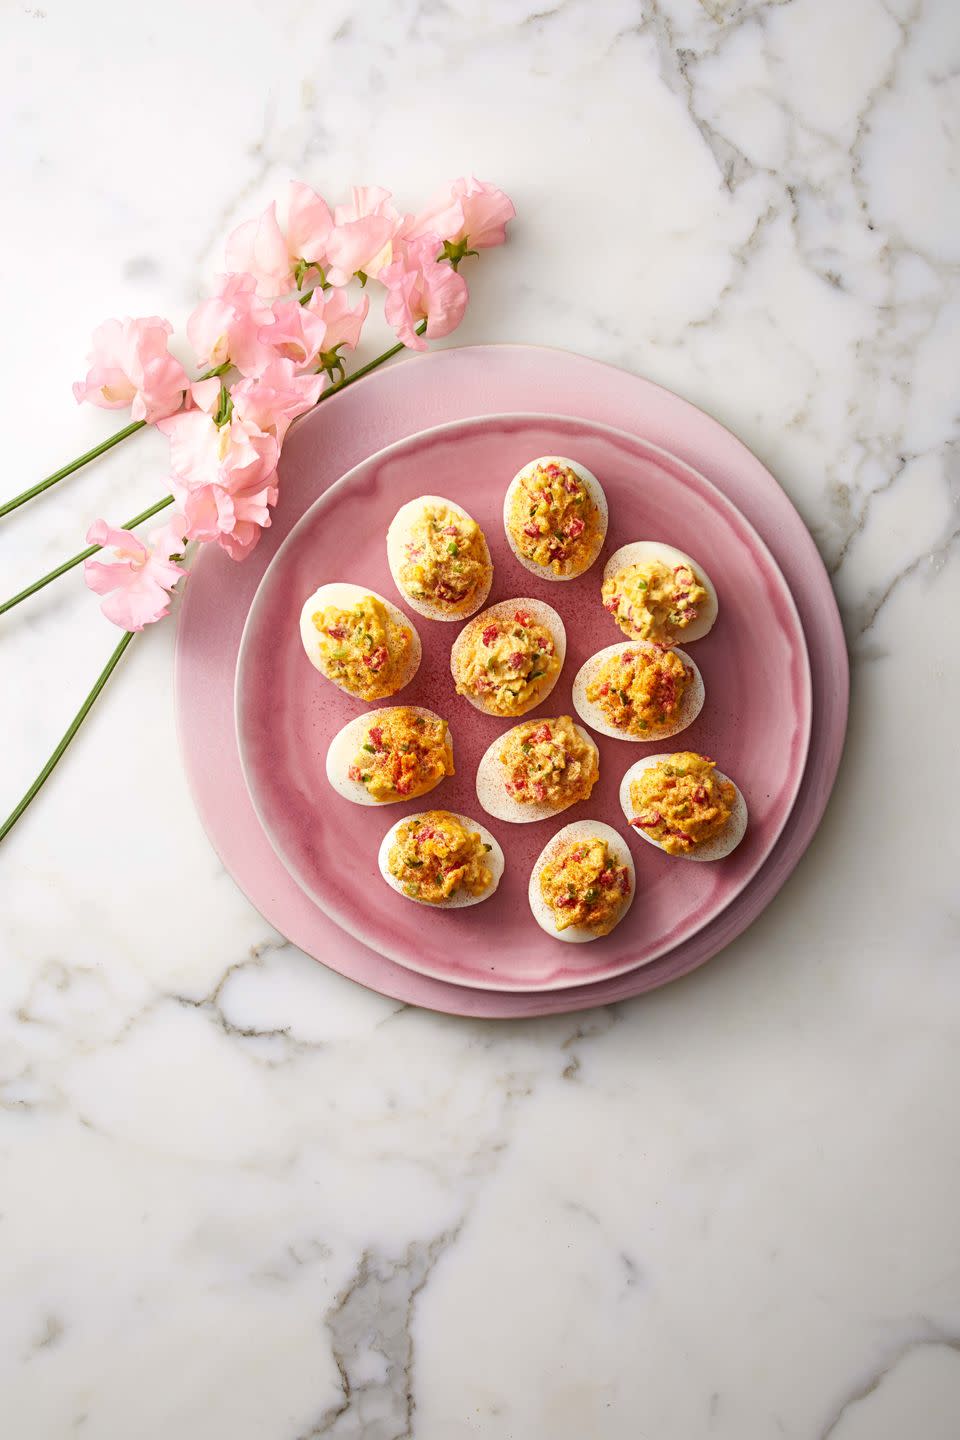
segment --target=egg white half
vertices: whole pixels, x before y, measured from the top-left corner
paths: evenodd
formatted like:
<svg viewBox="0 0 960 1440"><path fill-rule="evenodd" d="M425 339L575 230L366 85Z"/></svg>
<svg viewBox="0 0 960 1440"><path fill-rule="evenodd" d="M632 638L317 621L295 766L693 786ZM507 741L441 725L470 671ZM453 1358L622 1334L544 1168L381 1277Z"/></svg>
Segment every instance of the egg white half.
<svg viewBox="0 0 960 1440"><path fill-rule="evenodd" d="M368 595L380 601L395 624L402 626L411 632L412 642L407 664L394 695L407 686L416 674L421 662L422 650L420 639L414 623L390 601L373 590L347 582L328 582L317 589L304 603L300 617L300 635L307 657L324 678L330 680L323 670L320 661L319 635L312 622L312 615L330 605L347 611ZM344 686L335 681L330 681L354 699L361 699Z"/></svg>
<svg viewBox="0 0 960 1440"><path fill-rule="evenodd" d="M389 526L386 539L388 564L395 584L409 606L418 613L430 619L441 621L461 621L473 614L483 605L489 594L493 579L493 565L485 537L481 529L482 548L486 563L486 577L477 590L457 608L446 608L415 598L405 589L399 575L406 560L405 547L411 531L420 518L425 506L445 506L465 521L472 521L473 517L455 503L442 497L426 495L407 502L400 508Z"/></svg>
<svg viewBox="0 0 960 1440"><path fill-rule="evenodd" d="M331 787L344 798L358 805L382 807L386 805L409 802L409 797L399 796L393 800L379 801L372 796L362 782L350 779L349 770L367 738L371 726L382 723L380 718L396 707L383 707L376 710L365 712L348 722L331 740L326 757L326 775ZM409 707L413 713L430 720L438 720L442 718L424 707ZM447 734L449 753L453 757L453 740L448 728ZM416 798L432 792L443 780L438 780L436 784Z"/></svg>
<svg viewBox="0 0 960 1440"><path fill-rule="evenodd" d="M671 648L693 674L682 696L679 712L674 721L659 725L652 725L639 736L614 728L604 714L599 704L587 698L587 689L595 673L608 657L629 650L656 648L637 641L626 641L606 647L587 659L576 674L572 688L573 705L581 719L598 733L631 742L644 743L665 739L680 732L694 722L702 709L705 698L705 687L699 669L686 652L676 647Z"/></svg>
<svg viewBox="0 0 960 1440"><path fill-rule="evenodd" d="M684 552L664 542L654 541L637 541L623 546L610 557L604 568L603 578L604 582L626 567L659 561L671 569L679 565L685 565L692 569L707 593L707 598L697 619L679 633L677 638L687 644L704 637L714 625L718 614L718 600L716 590L710 578L699 563Z"/></svg>
<svg viewBox="0 0 960 1440"><path fill-rule="evenodd" d="M494 620L509 620L518 608L528 611L533 619L547 628L553 637L559 667L554 676L540 688L536 698L522 710L509 717L501 715L480 697L463 695L474 707L501 720L518 718L543 703L556 685L562 671L566 653L566 633L562 618L547 602L527 597L520 597L499 602L473 617L455 638L451 651L451 671L456 682L459 677L460 660L475 633L478 637L487 624Z"/></svg>
<svg viewBox="0 0 960 1440"><path fill-rule="evenodd" d="M484 810L496 818L515 823L528 823L550 818L569 808L573 804L586 802L573 801L555 808L545 803L530 802L521 804L505 790L505 769L498 757L501 748L512 730L507 730L490 745L479 762L476 779L476 788L479 801ZM599 761L599 754L596 744L581 726L575 725L576 732L591 749Z"/></svg>
<svg viewBox="0 0 960 1440"><path fill-rule="evenodd" d="M503 850L495 838L483 825L469 817L461 815L454 816L467 830L479 833L482 842L490 846L486 856L486 863L492 874L491 884L482 894L474 896L460 890L441 904L434 904L406 895L401 886L389 870L389 854L399 827L404 824L421 820L426 811L400 818L384 835L378 854L378 865L381 875L388 885L405 899L433 910L460 908L475 905L489 898L496 890L504 873L505 861Z"/></svg>
<svg viewBox="0 0 960 1440"><path fill-rule="evenodd" d="M636 890L636 877L633 859L626 841L615 829L600 821L581 819L560 829L547 844L535 862L528 885L528 899L533 916L542 929L554 938L565 943L582 944L603 938L586 927L571 926L561 931L557 931L553 913L542 897L540 889L540 878L543 868L559 846L567 841L586 840L597 838L606 840L611 854L617 862L627 868L631 883L630 892L623 904L616 924L619 925L631 907Z"/></svg>
<svg viewBox="0 0 960 1440"><path fill-rule="evenodd" d="M744 837L748 822L747 806L742 793L733 781L736 794L730 818L722 832L689 854L682 854L671 858L696 861L714 861L724 858L732 852ZM663 850L659 842L640 828L631 824L636 815L631 803L630 788L632 781L644 770L661 762L669 762L673 757L669 753L646 756L636 762L626 771L621 782L619 794L621 807L632 832L654 847ZM729 781L730 777L716 768L713 773L718 781Z"/></svg>
<svg viewBox="0 0 960 1440"><path fill-rule="evenodd" d="M595 562L603 546L608 526L608 504L604 490L592 472L578 462L562 456L543 456L528 462L511 481L505 495L503 513L505 535L515 557L527 570L545 580L557 582L575 579L586 572ZM565 575L556 575L550 567L539 564L522 555L517 548L509 526L509 520L516 492L523 480L537 468L551 463L572 470L580 478L597 510L599 524L594 544L580 568Z"/></svg>

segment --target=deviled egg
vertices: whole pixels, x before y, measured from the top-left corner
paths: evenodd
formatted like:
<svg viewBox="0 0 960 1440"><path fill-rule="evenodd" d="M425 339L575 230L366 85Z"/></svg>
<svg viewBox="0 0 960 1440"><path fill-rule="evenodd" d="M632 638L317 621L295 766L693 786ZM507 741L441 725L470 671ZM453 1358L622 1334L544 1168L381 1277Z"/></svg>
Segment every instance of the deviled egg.
<svg viewBox="0 0 960 1440"><path fill-rule="evenodd" d="M530 462L518 472L506 490L503 515L506 537L513 553L524 567L544 579L554 581L570 580L584 573L596 560L604 543L608 521L607 499L599 482L587 468L573 460L557 456L544 456Z"/></svg>
<svg viewBox="0 0 960 1440"><path fill-rule="evenodd" d="M366 702L390 697L406 686L415 676L421 660L421 643L415 627L397 607L377 593L349 582L333 582L322 585L305 602L300 615L300 633L306 654L317 670L343 691Z"/></svg>
<svg viewBox="0 0 960 1440"><path fill-rule="evenodd" d="M483 713L503 717L518 717L542 702L554 688L566 655L566 632L561 617L550 605L535 599L521 598L498 602L470 620L456 638L451 651L451 669L458 692Z"/></svg>
<svg viewBox="0 0 960 1440"><path fill-rule="evenodd" d="M652 741L672 736L692 724L701 711L705 696L704 684L696 664L680 649L667 649L640 642L627 642L606 647L586 660L575 677L572 689L574 707L582 720L601 734L630 741Z"/></svg>
<svg viewBox="0 0 960 1440"><path fill-rule="evenodd" d="M430 710L418 707L394 706L363 714L348 722L334 737L327 751L326 772L329 783L345 799L360 805L390 804L414 799L432 790L446 777L454 775L453 746L447 722Z"/></svg>
<svg viewBox="0 0 960 1440"><path fill-rule="evenodd" d="M390 570L398 589L412 608L428 618L444 621L463 620L480 608L489 594L493 577L493 565L483 531L468 513L450 500L428 494L408 502L397 512L387 532L387 553Z"/></svg>
<svg viewBox="0 0 960 1440"><path fill-rule="evenodd" d="M747 805L737 786L716 767L716 761L692 752L646 756L627 770L620 786L620 803L627 820L642 838L671 855L698 861L713 861L727 856L741 841L748 825Z"/></svg>
<svg viewBox="0 0 960 1440"><path fill-rule="evenodd" d="M467 817L441 809L402 818L386 832L378 852L378 865L385 882L400 894L415 902L435 907L450 908L473 905L490 897L496 889L503 874L505 862L501 846L485 827Z"/></svg>
<svg viewBox="0 0 960 1440"><path fill-rule="evenodd" d="M492 743L479 762L476 780L477 796L484 810L497 818L517 823L533 822L548 818L589 797L599 777L599 753L596 745L586 731L567 715L553 719L537 719L524 722L508 731Z"/></svg>
<svg viewBox="0 0 960 1440"><path fill-rule="evenodd" d="M717 619L718 603L716 591L709 577L700 565L683 552L663 542L639 541L621 547L610 558L605 566L601 592L602 603L628 638L669 645L676 641L691 642L706 635Z"/></svg>
<svg viewBox="0 0 960 1440"><path fill-rule="evenodd" d="M632 904L635 890L635 869L627 843L617 831L602 822L585 819L570 824L558 831L537 858L530 877L528 895L533 916L544 931L567 943L587 943L608 934L624 917Z"/></svg>

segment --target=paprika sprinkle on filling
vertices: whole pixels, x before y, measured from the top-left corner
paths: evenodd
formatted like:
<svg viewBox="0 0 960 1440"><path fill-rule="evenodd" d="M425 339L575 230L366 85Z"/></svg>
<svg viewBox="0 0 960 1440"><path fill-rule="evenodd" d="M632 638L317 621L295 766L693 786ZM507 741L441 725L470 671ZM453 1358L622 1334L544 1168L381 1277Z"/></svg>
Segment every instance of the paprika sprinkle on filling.
<svg viewBox="0 0 960 1440"><path fill-rule="evenodd" d="M541 871L539 881L541 897L553 916L555 928L561 932L572 926L588 929L598 937L608 934L616 925L626 900L633 890L629 870L612 855L607 841L601 838L571 839L557 847Z"/></svg>
<svg viewBox="0 0 960 1440"><path fill-rule="evenodd" d="M681 551L660 542L633 542L617 551L606 564L601 591L601 603L628 638L668 646L676 642L691 642L707 633L715 621L718 609L715 589L703 570Z"/></svg>
<svg viewBox="0 0 960 1440"><path fill-rule="evenodd" d="M504 508L504 522L508 540L515 554L528 567L553 580L569 579L584 573L596 559L605 538L607 523L606 500L598 481L586 468L560 457L544 457L525 466L514 479L507 491Z"/></svg>
<svg viewBox="0 0 960 1440"><path fill-rule="evenodd" d="M568 715L556 719L528 721L510 731L502 743L498 755L505 792L519 805L546 805L553 809L561 809L588 798L599 776L598 749L583 738Z"/></svg>
<svg viewBox="0 0 960 1440"><path fill-rule="evenodd" d="M483 839L479 831L467 828L462 818L447 811L435 810L402 821L394 828L386 857L387 868L398 889L409 898L431 905L444 905L458 898L462 904L471 899L481 899L494 888L494 873L490 863L492 844Z"/></svg>
<svg viewBox="0 0 960 1440"><path fill-rule="evenodd" d="M712 841L724 831L730 821L737 798L736 787L729 781L715 774L716 762L694 752L678 752L643 770L630 782L631 824L641 830L667 853L673 855L688 855Z"/></svg>
<svg viewBox="0 0 960 1440"><path fill-rule="evenodd" d="M639 738L671 724L679 717L682 701L692 674L674 651L642 646L625 648L607 657L596 669L586 689L587 699L596 705L613 728Z"/></svg>
<svg viewBox="0 0 960 1440"><path fill-rule="evenodd" d="M455 773L448 727L444 719L406 707L390 707L374 713L348 770L349 779L363 783L367 794L380 803L414 798L434 788L442 779Z"/></svg>
<svg viewBox="0 0 960 1440"><path fill-rule="evenodd" d="M381 596L352 583L340 581L323 584L304 602L300 616L300 637L308 659L321 674L347 693L368 702L391 696L408 684L417 672L422 656L420 639L411 621L394 605Z"/></svg>
<svg viewBox="0 0 960 1440"><path fill-rule="evenodd" d="M315 612L311 617L318 639L319 667L326 676L353 695L368 701L391 696L404 684L412 647L412 635L410 629L395 622L380 599L368 594L347 610L331 604Z"/></svg>
<svg viewBox="0 0 960 1440"><path fill-rule="evenodd" d="M552 688L561 670L565 651L565 633L559 615L543 602L518 600L500 603L472 619L457 638L451 653L451 668L458 692L487 713L507 717L520 715L542 701Z"/></svg>
<svg viewBox="0 0 960 1440"><path fill-rule="evenodd" d="M490 590L493 568L486 540L480 527L464 510L441 497L424 496L401 507L388 530L387 549L391 571L399 588L415 609L436 619L465 618L482 604Z"/></svg>
<svg viewBox="0 0 960 1440"><path fill-rule="evenodd" d="M588 943L608 935L623 918L632 904L636 888L635 869L629 846L623 836L602 821L586 819L563 827L546 845L534 865L528 885L528 900L536 923L551 937L569 943Z"/></svg>

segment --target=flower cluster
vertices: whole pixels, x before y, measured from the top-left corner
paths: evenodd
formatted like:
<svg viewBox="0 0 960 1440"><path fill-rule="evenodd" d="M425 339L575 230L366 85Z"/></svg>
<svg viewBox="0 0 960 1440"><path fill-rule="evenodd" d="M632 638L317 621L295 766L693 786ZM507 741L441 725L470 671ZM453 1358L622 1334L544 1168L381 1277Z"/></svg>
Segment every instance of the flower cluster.
<svg viewBox="0 0 960 1440"><path fill-rule="evenodd" d="M236 560L253 550L279 496L278 460L289 424L316 405L324 390L346 377L344 352L356 349L369 309L368 281L377 281L384 293L384 314L404 346L426 350L426 338L444 337L460 325L469 293L458 267L466 256L502 243L515 210L507 195L492 185L467 177L448 184L416 215L398 212L388 190L356 186L347 202L332 208L308 185L291 181L283 198L232 232L226 243L226 272L187 320L187 337L202 375L193 381L167 348L172 326L159 317L107 321L95 331L87 376L73 387L77 399L108 408L130 407L131 419L158 426L170 444L170 487L178 512L148 543L97 520L87 538L114 554L85 562L86 584L104 596L103 613L123 629L138 630L168 613L170 593L184 572L178 562L188 542L216 543Z"/></svg>

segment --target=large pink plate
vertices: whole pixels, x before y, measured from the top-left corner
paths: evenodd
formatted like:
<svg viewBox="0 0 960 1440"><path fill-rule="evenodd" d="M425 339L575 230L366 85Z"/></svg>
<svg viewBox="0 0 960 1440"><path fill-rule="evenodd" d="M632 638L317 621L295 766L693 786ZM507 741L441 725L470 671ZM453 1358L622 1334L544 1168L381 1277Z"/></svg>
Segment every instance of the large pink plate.
<svg viewBox="0 0 960 1440"><path fill-rule="evenodd" d="M650 962L695 935L735 899L770 854L794 802L806 758L810 727L810 682L806 647L793 599L767 547L735 507L698 472L642 439L589 421L508 414L461 421L413 435L362 462L317 500L284 542L265 575L247 618L237 672L237 729L245 778L263 827L291 875L343 928L383 955L425 975L472 987L501 990L546 990L593 983ZM327 746L340 727L367 708L323 680L304 656L298 626L303 602L321 583L343 579L401 600L386 563L385 532L399 506L423 493L442 494L471 512L487 534L496 572L489 602L520 596L540 597L558 609L567 628L567 660L557 688L533 715L571 713L571 680L586 656L623 637L600 606L600 577L605 556L635 538L659 538L694 554L711 576L721 596L720 618L709 636L694 647L709 697L699 720L674 743L641 746L599 736L601 779L588 804L553 821L518 826L489 818L479 809L474 782L479 757L507 725L479 712L455 693L448 660L456 626L417 619L424 655L417 678L400 699L429 707L449 720L454 738L458 774L428 798L391 808L356 807L330 789L323 764ZM666 857L628 830L616 798L623 772L641 753L687 746L716 757L722 769L737 778L752 819L742 846L723 863L694 865ZM607 544L595 568L574 582L552 584L531 576L515 560L502 533L502 497L513 474L530 459L541 454L566 454L589 466L605 488L611 512ZM551 834L582 811L630 834L637 868L637 898L627 917L610 935L587 946L564 945L538 927L525 901L530 868ZM483 819L503 846L507 864L498 892L481 906L449 911L416 906L382 883L376 857L383 832L395 819L435 804Z"/></svg>
<svg viewBox="0 0 960 1440"><path fill-rule="evenodd" d="M500 1018L564 1012L624 1000L684 975L720 951L760 914L793 870L817 828L831 791L842 751L848 700L848 665L837 608L817 549L792 504L760 461L716 421L680 397L627 372L566 352L523 346L487 346L443 351L398 363L351 387L292 430L284 448L282 498L275 521L250 559L237 566L209 547L198 557L179 616L176 668L176 701L185 768L202 821L224 866L264 917L290 940L335 970L387 996L449 1013ZM638 433L708 475L758 529L788 581L801 618L810 656L813 704L809 758L799 793L780 840L756 876L718 918L658 960L601 983L543 993L502 993L475 990L425 977L389 961L338 928L284 869L261 829L243 781L234 729L234 681L241 631L260 580L279 545L314 499L348 470L381 447L418 430L462 417L520 409L582 416Z"/></svg>

